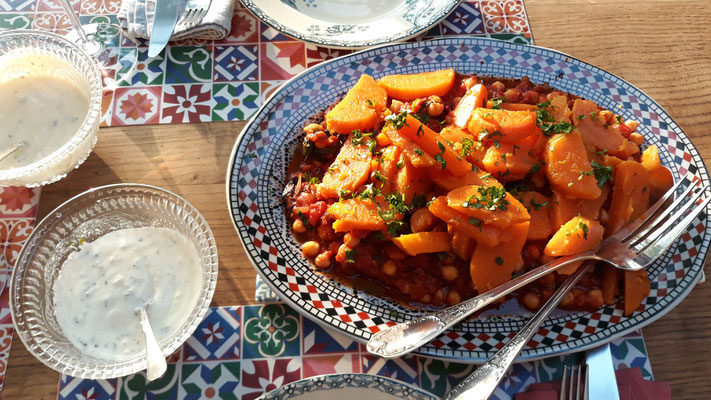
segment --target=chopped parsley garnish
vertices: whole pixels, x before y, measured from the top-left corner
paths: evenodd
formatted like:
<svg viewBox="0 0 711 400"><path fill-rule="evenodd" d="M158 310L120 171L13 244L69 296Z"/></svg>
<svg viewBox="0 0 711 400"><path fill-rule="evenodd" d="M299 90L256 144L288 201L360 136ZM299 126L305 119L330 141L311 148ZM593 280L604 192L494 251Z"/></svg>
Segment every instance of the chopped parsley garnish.
<svg viewBox="0 0 711 400"><path fill-rule="evenodd" d="M587 116L583 114L580 115L578 115L577 118L579 120L581 120L585 118Z"/></svg>
<svg viewBox="0 0 711 400"><path fill-rule="evenodd" d="M414 209L421 208L425 206L427 202L426 201L426 194L422 193L414 195L410 206L411 210Z"/></svg>
<svg viewBox="0 0 711 400"><path fill-rule="evenodd" d="M418 156L423 156L424 154L424 152L420 149L414 149L415 154L420 155Z"/></svg>
<svg viewBox="0 0 711 400"><path fill-rule="evenodd" d="M483 209L491 211L498 210L505 211L510 203L506 200L507 191L502 187L491 186L486 188L482 187L478 187L478 193L470 196L462 205L462 207L466 207L478 209Z"/></svg>
<svg viewBox="0 0 711 400"><path fill-rule="evenodd" d="M622 116L620 115L615 115L616 122L619 124L622 124L623 123Z"/></svg>
<svg viewBox="0 0 711 400"><path fill-rule="evenodd" d="M368 106L369 107L373 107L375 106L375 102L374 101L370 99L366 99L366 103Z"/></svg>
<svg viewBox="0 0 711 400"><path fill-rule="evenodd" d="M583 217L579 216L579 222L577 227L575 228L578 228L582 230L584 234L584 239L587 240L588 236L588 225L584 223L582 218Z"/></svg>
<svg viewBox="0 0 711 400"><path fill-rule="evenodd" d="M556 123L552 114L548 109L551 103L547 101L542 103L537 104L538 109L536 111L536 124L543 131L544 136L549 137L556 133L562 133L566 134L571 132L575 126L564 121Z"/></svg>
<svg viewBox="0 0 711 400"><path fill-rule="evenodd" d="M534 210L538 210L544 207L551 207L550 202L548 201L540 202L540 203L536 201L536 200L532 198L529 203Z"/></svg>
<svg viewBox="0 0 711 400"><path fill-rule="evenodd" d="M470 224L480 228L481 231L482 220L474 217L470 216L468 221L469 223Z"/></svg>
<svg viewBox="0 0 711 400"><path fill-rule="evenodd" d="M349 263L355 263L355 257L357 253L355 249L347 249L345 252L346 261Z"/></svg>
<svg viewBox="0 0 711 400"><path fill-rule="evenodd" d="M309 183L312 184L316 184L320 183L320 179L317 177L312 177L309 179Z"/></svg>
<svg viewBox="0 0 711 400"><path fill-rule="evenodd" d="M474 145L474 141L471 139L467 138L463 138L461 142L461 146L462 146L461 152L462 156L466 157L471 154Z"/></svg>
<svg viewBox="0 0 711 400"><path fill-rule="evenodd" d="M497 97L499 98L495 98L491 99L491 109L501 109L501 104L509 101L507 99L506 97Z"/></svg>
<svg viewBox="0 0 711 400"><path fill-rule="evenodd" d="M542 167L542 163L537 163L530 167L529 173L530 175L534 175L538 173L541 169Z"/></svg>
<svg viewBox="0 0 711 400"><path fill-rule="evenodd" d="M361 198L362 199L364 199L373 198L381 194L381 191L373 186L373 184L367 184L366 186L365 184L365 189L357 196Z"/></svg>
<svg viewBox="0 0 711 400"><path fill-rule="evenodd" d="M581 180L585 177L583 176L592 175L593 175L594 171L592 170L588 171L581 171L580 174L577 179L580 181Z"/></svg>
<svg viewBox="0 0 711 400"><path fill-rule="evenodd" d="M423 125L420 125L417 130L416 135L416 136L420 137L424 136L424 132Z"/></svg>
<svg viewBox="0 0 711 400"><path fill-rule="evenodd" d="M445 145L438 141L437 144L440 151L440 153L434 156L434 159L438 162L439 162L442 167L443 171L444 170L446 169L447 161L443 158L443 154L444 154L446 150Z"/></svg>
<svg viewBox="0 0 711 400"><path fill-rule="evenodd" d="M363 144L365 143L363 142L368 140L371 134L369 133L364 133L360 130L354 130L350 133L352 134L351 139L353 146L359 146Z"/></svg>
<svg viewBox="0 0 711 400"><path fill-rule="evenodd" d="M251 158L257 158L257 154L255 153L250 153L248 156Z"/></svg>
<svg viewBox="0 0 711 400"><path fill-rule="evenodd" d="M396 166L398 169L402 169L404 166L404 162L401 160L396 163Z"/></svg>
<svg viewBox="0 0 711 400"><path fill-rule="evenodd" d="M387 177L378 171L375 171L373 174L374 178L379 181L387 181L388 179Z"/></svg>
<svg viewBox="0 0 711 400"><path fill-rule="evenodd" d="M605 185L609 181L613 181L613 169L611 166L607 166L600 164L595 161L591 161L591 165L593 168L593 173L598 182L598 186L601 187Z"/></svg>
<svg viewBox="0 0 711 400"><path fill-rule="evenodd" d="M303 225L309 229L311 228L309 222L308 218L303 212L299 211L298 210L297 215L298 217L301 221Z"/></svg>
<svg viewBox="0 0 711 400"><path fill-rule="evenodd" d="M494 260L497 265L503 265L504 261L502 257L498 256Z"/></svg>
<svg viewBox="0 0 711 400"><path fill-rule="evenodd" d="M406 119L408 114L408 110L401 110L397 115L393 114L386 116L385 119L386 122L392 123L395 129L399 129L406 125L410 126L406 124Z"/></svg>

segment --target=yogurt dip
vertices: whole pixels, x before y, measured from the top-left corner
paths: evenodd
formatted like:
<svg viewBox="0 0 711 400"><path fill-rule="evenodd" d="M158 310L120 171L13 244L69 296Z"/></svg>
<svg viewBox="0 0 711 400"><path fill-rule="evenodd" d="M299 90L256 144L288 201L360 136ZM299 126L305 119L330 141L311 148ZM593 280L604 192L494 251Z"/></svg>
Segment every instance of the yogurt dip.
<svg viewBox="0 0 711 400"><path fill-rule="evenodd" d="M47 55L37 54L7 55L0 59L0 141L0 149L6 149L21 141L26 143L24 147L16 151L0 162L0 170L26 166L51 154L69 141L82 125L89 111L89 99L86 90L81 89L68 71L73 71L72 67L60 59Z"/></svg>
<svg viewBox="0 0 711 400"><path fill-rule="evenodd" d="M203 282L200 256L195 246L190 240L174 230L166 228L143 227L118 230L102 236L90 243L86 242L79 245L79 251L71 253L63 264L53 287L55 312L59 324L67 339L83 352L96 358L114 361L126 361L145 351L145 341L136 310L147 304L146 308L150 323L159 342L172 336L187 319L198 300Z"/></svg>

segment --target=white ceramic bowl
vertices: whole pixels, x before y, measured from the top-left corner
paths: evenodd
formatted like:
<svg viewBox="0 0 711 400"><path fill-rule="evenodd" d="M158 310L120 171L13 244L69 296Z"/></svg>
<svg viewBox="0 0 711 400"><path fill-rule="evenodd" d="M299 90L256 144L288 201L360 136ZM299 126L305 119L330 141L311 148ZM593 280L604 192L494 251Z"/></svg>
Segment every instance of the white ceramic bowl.
<svg viewBox="0 0 711 400"><path fill-rule="evenodd" d="M54 313L53 287L61 266L73 249L66 243L78 243L80 239L91 241L110 232L121 229L143 227L161 227L174 229L192 241L198 250L202 264L203 280L201 292L188 318L174 335L161 343L164 354L169 356L191 335L203 318L209 306L216 286L218 263L216 243L208 224L199 212L183 198L157 187L137 184L117 184L91 189L65 202L44 218L30 235L20 253L10 281L10 306L13 320L20 338L31 353L50 368L71 376L94 379L103 379L123 376L146 369L145 352L129 360L121 362L98 359L81 352L65 337Z"/></svg>
<svg viewBox="0 0 711 400"><path fill-rule="evenodd" d="M64 177L69 172L80 165L90 154L97 140L97 135L101 113L102 91L101 75L96 61L77 46L61 36L47 32L24 30L13 30L0 33L0 58L7 54L18 55L25 54L29 55L38 54L52 56L72 67L68 68L59 68L51 73L61 78L69 80L86 93L89 100L89 110L80 128L67 142L48 156L25 166L8 169L0 169L0 185L33 187L52 183ZM30 65L14 64L0 68L0 79L5 76L29 75L40 72L46 75L47 71L39 71Z"/></svg>

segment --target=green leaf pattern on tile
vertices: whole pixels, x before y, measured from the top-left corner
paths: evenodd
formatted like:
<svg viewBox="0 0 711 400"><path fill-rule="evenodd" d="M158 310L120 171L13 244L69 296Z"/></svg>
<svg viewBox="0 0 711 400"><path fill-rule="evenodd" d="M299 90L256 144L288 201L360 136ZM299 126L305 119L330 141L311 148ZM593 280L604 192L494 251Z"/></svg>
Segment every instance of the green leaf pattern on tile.
<svg viewBox="0 0 711 400"><path fill-rule="evenodd" d="M0 30L9 29L30 29L32 22L32 18L31 14L0 14Z"/></svg>
<svg viewBox="0 0 711 400"><path fill-rule="evenodd" d="M245 334L244 338L247 342L258 345L259 352L264 356L278 356L282 354L286 348L286 341L290 341L296 339L299 334L299 324L297 318L291 315L286 315L284 305L280 304L272 304L262 306L259 311L258 316L247 320L245 324Z"/></svg>
<svg viewBox="0 0 711 400"><path fill-rule="evenodd" d="M464 364L447 362L436 359L420 358L421 367L420 378L420 386L424 389L438 396L442 396L457 383L474 371L474 366L469 364Z"/></svg>
<svg viewBox="0 0 711 400"><path fill-rule="evenodd" d="M179 374L177 371L176 364L169 363L166 373L160 378L152 382L148 382L144 371L124 378L120 383L120 389L119 400L136 400L148 398L150 392L150 399L160 400L177 398Z"/></svg>
<svg viewBox="0 0 711 400"><path fill-rule="evenodd" d="M189 74L190 78L183 76L182 79L176 79L175 83L207 82L211 82L212 74L212 57L211 52L204 47L179 46L177 47L170 47L167 49L169 63L173 65L173 69L180 70Z"/></svg>

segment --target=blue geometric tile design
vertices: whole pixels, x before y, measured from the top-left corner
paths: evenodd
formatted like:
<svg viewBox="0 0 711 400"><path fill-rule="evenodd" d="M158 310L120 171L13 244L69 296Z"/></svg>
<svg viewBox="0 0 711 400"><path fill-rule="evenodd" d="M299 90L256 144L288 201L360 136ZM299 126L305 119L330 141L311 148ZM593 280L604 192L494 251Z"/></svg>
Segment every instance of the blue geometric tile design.
<svg viewBox="0 0 711 400"><path fill-rule="evenodd" d="M312 355L335 353L342 353L357 352L359 347L357 342L350 338L335 332L328 331L311 320L304 319L303 324L303 354L308 355Z"/></svg>
<svg viewBox="0 0 711 400"><path fill-rule="evenodd" d="M239 359L241 354L240 346L241 313L242 307L226 307L224 308L211 308L192 336L186 342L184 349L183 360L188 361L195 361Z"/></svg>
<svg viewBox="0 0 711 400"><path fill-rule="evenodd" d="M254 45L250 45L236 46L215 46L214 53L214 65L213 82L221 82L258 80L258 46Z"/></svg>

